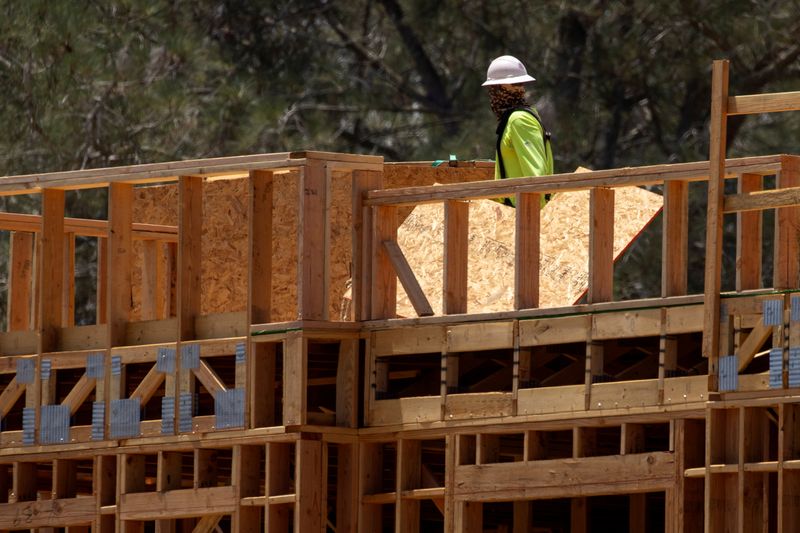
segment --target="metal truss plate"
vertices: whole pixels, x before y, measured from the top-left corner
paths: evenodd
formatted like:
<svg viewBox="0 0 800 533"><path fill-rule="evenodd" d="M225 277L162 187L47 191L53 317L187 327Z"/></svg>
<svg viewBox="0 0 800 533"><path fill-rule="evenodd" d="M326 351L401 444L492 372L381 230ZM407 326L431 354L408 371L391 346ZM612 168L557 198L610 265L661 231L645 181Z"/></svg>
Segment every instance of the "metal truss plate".
<svg viewBox="0 0 800 533"><path fill-rule="evenodd" d="M42 359L40 369L41 380L45 381L50 379L52 363L50 359Z"/></svg>
<svg viewBox="0 0 800 533"><path fill-rule="evenodd" d="M788 384L790 388L800 387L800 347L793 347L789 349L788 372Z"/></svg>
<svg viewBox="0 0 800 533"><path fill-rule="evenodd" d="M193 428L193 393L181 393L179 397L179 418L178 422L179 430L182 433L192 432Z"/></svg>
<svg viewBox="0 0 800 533"><path fill-rule="evenodd" d="M111 400L110 423L110 438L114 439L123 438L132 438L140 436L140 401L138 397L131 399Z"/></svg>
<svg viewBox="0 0 800 533"><path fill-rule="evenodd" d="M23 436L22 440L24 445L31 445L35 444L35 416L36 418L35 408L23 408L23 418L22 422L23 432Z"/></svg>
<svg viewBox="0 0 800 533"><path fill-rule="evenodd" d="M219 429L244 427L244 389L238 388L222 391L217 391L215 395L215 427Z"/></svg>
<svg viewBox="0 0 800 533"><path fill-rule="evenodd" d="M87 377L91 378L102 379L104 375L105 354L101 352L99 353L92 353L87 356L86 371Z"/></svg>
<svg viewBox="0 0 800 533"><path fill-rule="evenodd" d="M195 369L199 368L200 358L200 344L193 343L189 344L181 344L181 369Z"/></svg>
<svg viewBox="0 0 800 533"><path fill-rule="evenodd" d="M117 355L112 355L111 360L111 374L114 376L120 376L122 372L121 356Z"/></svg>
<svg viewBox="0 0 800 533"><path fill-rule="evenodd" d="M246 348L245 343L241 342L236 344L235 353L235 364L244 364L246 361Z"/></svg>
<svg viewBox="0 0 800 533"><path fill-rule="evenodd" d="M105 436L105 402L101 402L97 401L92 403L92 423L91 436L92 440L104 440Z"/></svg>
<svg viewBox="0 0 800 533"><path fill-rule="evenodd" d="M70 413L68 405L42 405L40 411L41 420L40 429L40 444L54 444L65 443L69 441Z"/></svg>
<svg viewBox="0 0 800 533"><path fill-rule="evenodd" d="M162 435L174 435L175 407L175 396L163 396L161 404L161 419L162 423L161 428Z"/></svg>
<svg viewBox="0 0 800 533"><path fill-rule="evenodd" d="M23 384L30 384L34 382L35 374L35 360L32 358L25 358L16 360L16 378L18 383Z"/></svg>
<svg viewBox="0 0 800 533"><path fill-rule="evenodd" d="M734 355L719 357L719 391L735 391L738 387L738 357Z"/></svg>
<svg viewBox="0 0 800 533"><path fill-rule="evenodd" d="M783 388L783 383L782 375L783 369L783 350L780 348L772 348L769 353L769 384L770 388Z"/></svg>
<svg viewBox="0 0 800 533"><path fill-rule="evenodd" d="M762 301L763 317L763 322L765 326L783 326L783 300L771 299Z"/></svg>
<svg viewBox="0 0 800 533"><path fill-rule="evenodd" d="M176 355L175 349L163 347L159 347L157 352L156 367L158 372L170 374L175 372L175 365Z"/></svg>

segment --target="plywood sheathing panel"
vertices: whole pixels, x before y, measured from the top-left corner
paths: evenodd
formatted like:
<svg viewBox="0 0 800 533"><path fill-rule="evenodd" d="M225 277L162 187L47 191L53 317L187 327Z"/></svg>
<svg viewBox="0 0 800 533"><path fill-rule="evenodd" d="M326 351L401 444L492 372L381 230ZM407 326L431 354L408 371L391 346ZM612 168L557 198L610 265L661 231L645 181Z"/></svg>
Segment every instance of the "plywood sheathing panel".
<svg viewBox="0 0 800 533"><path fill-rule="evenodd" d="M541 212L541 251L540 308L570 305L576 302L588 288L589 190L556 194ZM470 201L469 226L468 313L513 310L515 209L490 200ZM436 313L441 313L443 252L443 204L427 204L416 207L399 228L398 241ZM614 232L614 254L615 260L661 209L663 203L660 195L635 187L616 188ZM406 294L398 287L398 315L415 316Z"/></svg>
<svg viewBox="0 0 800 533"><path fill-rule="evenodd" d="M244 311L247 300L247 187L245 179L206 179L203 188L202 285L201 314ZM273 257L273 321L287 321L296 319L297 239L297 182L299 175L296 170L275 174ZM331 273L330 316L335 319L341 316L343 297L349 296L348 285L352 252L351 231L352 222L351 179L348 173L333 172L331 187ZM390 188L491 179L492 167L434 167L415 165L386 165L383 186ZM135 188L133 222L172 225L177 224L177 189L175 184ZM133 286L133 320L141 317L141 242L137 241L134 249ZM411 210L407 209L400 214L405 217Z"/></svg>

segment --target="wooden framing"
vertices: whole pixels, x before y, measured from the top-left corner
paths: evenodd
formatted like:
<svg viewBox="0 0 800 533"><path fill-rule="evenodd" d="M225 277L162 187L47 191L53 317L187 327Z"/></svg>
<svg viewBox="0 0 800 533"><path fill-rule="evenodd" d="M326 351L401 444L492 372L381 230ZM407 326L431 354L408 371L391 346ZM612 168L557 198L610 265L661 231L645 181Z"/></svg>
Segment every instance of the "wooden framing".
<svg viewBox="0 0 800 533"><path fill-rule="evenodd" d="M800 420L796 352L800 344L800 264L796 229L800 223L800 159L796 156L770 156L725 160L726 116L798 108L797 94L728 96L727 62L714 64L710 161L518 179L381 190L386 178L382 158L318 152L284 153L0 179L0 194L40 193L42 215L0 214L0 229L11 231L9 330L0 335L0 530L66 528L70 531L288 531L484 531L590 530L601 497L616 496L632 530L699 531L795 531L800 523ZM613 302L613 220L616 187L662 185L665 198L660 297ZM587 304L539 309L541 193L590 190ZM492 313L477 312L469 296L469 201L516 196L514 308ZM210 314L204 312L204 254L209 208L205 186L217 179L246 180L244 256L247 299ZM397 228L407 206L444 203L443 313L435 314L397 242ZM276 294L283 290L276 248L285 221L276 219L280 182L289 175L298 186L291 198L297 218L295 320L277 323ZM688 188L692 181L708 181L706 289L703 295L688 295ZM73 325L74 243L77 236L98 238L97 321L87 326ZM177 181L177 227L135 220L137 184ZM65 190L106 186L110 197L108 222L65 218ZM737 213L736 293L720 294L723 213ZM772 287L762 287L762 213L776 208ZM350 309L334 320L333 271L340 260L351 276ZM140 408L132 433L119 436L118 400L138 400ZM353 199L343 227L332 202L338 184L347 184ZM415 307L417 317L396 318L398 279ZM344 232L351 249L334 258L333 239ZM723 195L727 178L738 179L737 195ZM764 176L778 175L775 191L763 191ZM554 502L550 513L541 513L542 501Z"/></svg>

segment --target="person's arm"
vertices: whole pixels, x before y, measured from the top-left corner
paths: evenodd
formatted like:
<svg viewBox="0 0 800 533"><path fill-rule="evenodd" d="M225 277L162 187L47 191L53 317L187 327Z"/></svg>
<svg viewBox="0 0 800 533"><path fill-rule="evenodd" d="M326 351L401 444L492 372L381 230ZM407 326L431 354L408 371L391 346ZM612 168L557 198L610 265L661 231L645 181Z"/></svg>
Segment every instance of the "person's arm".
<svg viewBox="0 0 800 533"><path fill-rule="evenodd" d="M518 158L522 176L540 176L549 174L542 128L538 120L526 112L520 112L513 114L507 126L510 140Z"/></svg>

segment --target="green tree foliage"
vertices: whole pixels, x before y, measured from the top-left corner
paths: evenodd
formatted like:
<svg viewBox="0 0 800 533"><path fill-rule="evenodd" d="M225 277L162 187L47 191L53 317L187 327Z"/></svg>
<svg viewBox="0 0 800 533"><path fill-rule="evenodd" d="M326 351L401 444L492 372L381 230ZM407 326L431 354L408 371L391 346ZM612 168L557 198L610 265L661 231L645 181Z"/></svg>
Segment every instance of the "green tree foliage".
<svg viewBox="0 0 800 533"><path fill-rule="evenodd" d="M481 84L491 58L507 53L518 56L538 80L531 88L532 99L555 135L556 171L570 171L578 165L600 168L706 159L711 59L732 59L731 94L797 89L800 84L799 0L680 0L658 3L647 0L528 1L444 0L261 0L3 0L0 9L0 175L8 175L250 153L311 149L382 154L389 160L440 159L453 152L463 159L493 158L494 122ZM793 151L799 118L767 117L730 123L730 156ZM102 217L104 198L85 193L70 205L84 216ZM642 239L627 260L642 265L659 250L657 233ZM35 202L17 198L2 200L4 210L36 210ZM625 281L625 286L655 285L640 273ZM702 232L694 228L691 242L695 253L702 251ZM702 206L702 191L698 191L693 205Z"/></svg>

